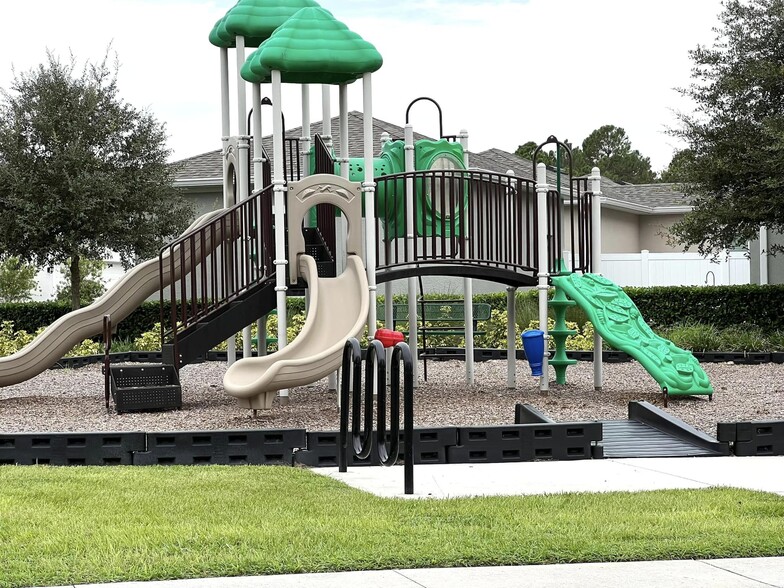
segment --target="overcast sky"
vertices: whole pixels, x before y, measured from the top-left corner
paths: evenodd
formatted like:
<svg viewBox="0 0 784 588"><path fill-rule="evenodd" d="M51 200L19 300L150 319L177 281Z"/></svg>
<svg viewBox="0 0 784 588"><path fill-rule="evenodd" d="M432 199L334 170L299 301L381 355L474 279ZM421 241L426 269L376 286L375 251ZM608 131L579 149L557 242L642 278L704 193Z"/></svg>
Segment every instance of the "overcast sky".
<svg viewBox="0 0 784 588"><path fill-rule="evenodd" d="M593 130L608 123L625 128L634 148L651 158L653 170L665 168L679 143L665 132L677 123L674 113L692 108L674 89L689 85L691 62L687 52L698 44L712 44L722 0L506 0L323 0L321 4L349 27L377 47L385 62L373 79L375 117L403 126L407 104L419 95L438 100L444 112L444 132L450 135L467 128L472 152L495 147L511 151L527 140L543 141L550 135L578 144ZM174 160L220 148L219 51L206 38L215 23L237 2L230 0L3 0L0 4L0 59L0 87L8 89L13 78L12 67L23 72L44 61L47 49L65 58L71 50L79 61L101 59L110 43L120 60L119 78L122 97L137 107L149 109L166 126ZM416 131L435 136L438 129L434 109L423 103L411 111ZM298 88L288 88L283 96L287 126L299 124L301 108ZM361 82L350 86L350 109L362 110ZM312 92L312 121L321 119L320 91ZM332 113L337 115L337 94L335 90Z"/></svg>

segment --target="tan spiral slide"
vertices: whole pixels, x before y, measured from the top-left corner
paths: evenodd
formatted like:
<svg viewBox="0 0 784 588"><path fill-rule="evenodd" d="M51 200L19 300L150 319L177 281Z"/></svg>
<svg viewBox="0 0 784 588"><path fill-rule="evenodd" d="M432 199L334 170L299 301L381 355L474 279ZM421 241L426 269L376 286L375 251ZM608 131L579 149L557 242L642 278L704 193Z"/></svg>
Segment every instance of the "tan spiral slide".
<svg viewBox="0 0 784 588"><path fill-rule="evenodd" d="M130 270L102 296L90 305L62 316L48 327L28 345L15 354L0 358L0 386L8 386L28 380L49 368L74 346L83 340L101 334L103 326L103 316L109 314L114 324L126 317L143 302L160 289L159 260L155 258L137 265ZM225 211L221 209L206 214L194 221L184 234L208 222ZM163 280L166 286L170 280L169 264L165 262ZM186 267L190 262L191 250L187 246L184 255ZM197 245L191 255L198 260L203 252ZM179 277L179 259L174 271L175 277Z"/></svg>
<svg viewBox="0 0 784 588"><path fill-rule="evenodd" d="M361 334L366 324L369 306L368 284L364 266L360 257L353 255L348 255L345 272L335 278L318 278L316 261L309 255L299 255L299 272L308 285L310 296L308 313L304 327L294 341L276 353L266 356L241 359L228 368L224 376L224 389L228 394L237 398L242 406L253 409L270 409L278 390L312 383L335 371L341 364L343 348L347 339Z"/></svg>

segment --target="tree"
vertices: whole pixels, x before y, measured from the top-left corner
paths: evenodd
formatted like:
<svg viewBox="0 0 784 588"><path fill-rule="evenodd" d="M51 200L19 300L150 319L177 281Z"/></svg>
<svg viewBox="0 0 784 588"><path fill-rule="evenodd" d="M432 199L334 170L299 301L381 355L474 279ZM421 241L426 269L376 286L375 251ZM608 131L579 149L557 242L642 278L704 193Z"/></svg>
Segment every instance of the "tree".
<svg viewBox="0 0 784 588"><path fill-rule="evenodd" d="M71 303L73 308L79 308L81 277L79 262L83 259L99 259L110 249L118 252L125 267L143 258L152 257L163 244L183 230L192 216L192 208L173 188L173 169L166 161L169 155L164 128L150 113L133 108L118 96L117 65L107 66L108 55L98 64L85 63L79 75L73 55L66 64L49 52L47 62L23 74L15 75L10 91L3 89L0 107L0 222L0 252L15 255L38 266L54 266L68 261L71 278Z"/></svg>
<svg viewBox="0 0 784 588"><path fill-rule="evenodd" d="M642 156L638 150L632 150L630 141L624 129L613 125L604 125L595 130L585 138L582 144L582 150L589 167L598 167L603 175L617 182L636 184L652 183L656 176L651 169L650 158Z"/></svg>
<svg viewBox="0 0 784 588"><path fill-rule="evenodd" d="M674 154L667 168L661 171L660 181L666 183L683 183L688 181L688 176L689 170L694 158L694 152L690 149L682 149Z"/></svg>
<svg viewBox="0 0 784 588"><path fill-rule="evenodd" d="M31 300L31 292L36 288L36 278L37 270L34 266L22 262L18 257L8 256L0 261L0 302L5 303L12 303L23 302Z"/></svg>
<svg viewBox="0 0 784 588"><path fill-rule="evenodd" d="M682 169L685 193L692 197L693 210L670 229L674 241L686 247L696 245L700 253L716 255L723 250L755 238L762 225L780 232L784 229L784 172L784 75L784 3L780 0L725 0L719 19L721 24L714 29L716 37L712 47L698 46L689 53L694 64L691 85L679 91L695 103L695 113L678 115L679 126L669 132L687 142L693 157ZM783 247L774 245L770 249L773 254Z"/></svg>
<svg viewBox="0 0 784 588"><path fill-rule="evenodd" d="M572 146L573 174L577 176L588 175L594 166L599 167L603 175L617 182L634 183L652 183L655 179L655 174L651 169L650 158L642 156L638 150L632 150L630 141L623 128L610 125L605 125L595 130L584 139L581 146ZM522 158L531 159L538 144L531 140L518 147L515 153ZM551 167L556 167L556 155L554 150L547 151L543 149L537 159L537 163L542 162ZM562 165L567 166L566 158L562 156Z"/></svg>
<svg viewBox="0 0 784 588"><path fill-rule="evenodd" d="M79 268L80 282L79 286L80 298L80 305L84 306L91 303L106 291L105 285L102 278L104 263L102 260L89 260L83 258L79 260ZM71 266L70 261L61 267L63 274L63 280L58 286L55 296L56 301L61 302L72 302L72 283Z"/></svg>

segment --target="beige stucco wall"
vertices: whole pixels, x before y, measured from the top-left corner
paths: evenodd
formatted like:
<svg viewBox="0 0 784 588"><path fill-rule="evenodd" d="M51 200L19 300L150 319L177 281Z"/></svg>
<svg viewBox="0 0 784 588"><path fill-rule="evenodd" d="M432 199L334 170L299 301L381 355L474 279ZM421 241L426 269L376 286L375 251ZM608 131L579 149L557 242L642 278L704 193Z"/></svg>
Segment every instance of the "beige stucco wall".
<svg viewBox="0 0 784 588"><path fill-rule="evenodd" d="M604 207L602 207L602 253L640 253L640 247L639 224L637 215Z"/></svg>
<svg viewBox="0 0 784 588"><path fill-rule="evenodd" d="M675 247L667 243L667 236L669 227L677 221L683 218L683 214L671 214L669 215L643 215L639 216L639 237L640 249L646 249L652 252L683 252L683 247L676 245ZM693 247L690 251L697 251Z"/></svg>

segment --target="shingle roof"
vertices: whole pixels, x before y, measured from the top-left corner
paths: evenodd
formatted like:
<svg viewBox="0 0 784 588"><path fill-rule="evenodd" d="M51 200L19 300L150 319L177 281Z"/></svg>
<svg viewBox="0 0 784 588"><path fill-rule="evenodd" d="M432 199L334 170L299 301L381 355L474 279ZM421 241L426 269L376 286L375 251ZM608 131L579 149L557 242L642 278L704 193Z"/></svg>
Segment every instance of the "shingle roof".
<svg viewBox="0 0 784 588"><path fill-rule="evenodd" d="M677 190L677 185L660 183L639 185L619 184L607 178L602 178L602 193L608 200L609 205L629 205L652 209L690 206L688 197ZM179 167L175 177L177 184L184 187L201 183L220 185L222 176L221 150L219 149L176 162ZM534 178L532 161L499 149L490 149L477 153L469 153L469 163L471 167L504 174L511 169L518 176ZM351 110L348 114L348 125L349 143L352 147L351 157L363 154L364 142L363 113ZM386 132L394 139L403 139L404 127L374 118L373 131L373 141L375 146L381 145L381 135ZM331 133L337 151L339 143L339 117L332 117L331 122ZM302 136L302 126L286 131L286 137L297 138ZM310 124L311 137L322 133L321 121ZM263 138L262 142L266 151L272 154L272 138L269 134ZM555 173L548 169L548 182L555 184ZM432 138L415 132L415 140Z"/></svg>

